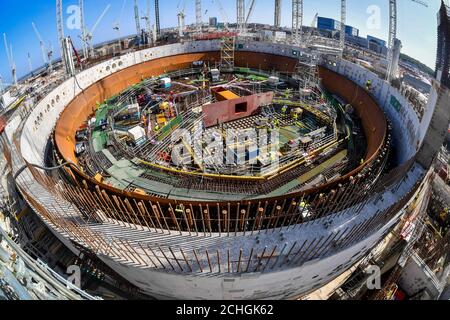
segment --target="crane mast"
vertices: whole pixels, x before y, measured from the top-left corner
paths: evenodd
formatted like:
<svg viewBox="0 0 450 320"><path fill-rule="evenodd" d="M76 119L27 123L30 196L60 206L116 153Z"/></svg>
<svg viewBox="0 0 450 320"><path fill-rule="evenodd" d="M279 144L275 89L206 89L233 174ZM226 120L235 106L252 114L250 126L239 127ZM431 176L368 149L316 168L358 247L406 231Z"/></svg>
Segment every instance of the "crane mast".
<svg viewBox="0 0 450 320"><path fill-rule="evenodd" d="M134 12L135 18L136 30L136 34L141 44L141 29L140 22L139 9L137 0L134 0Z"/></svg>
<svg viewBox="0 0 450 320"><path fill-rule="evenodd" d="M244 1L246 0L237 0L237 24L238 30L239 32L243 32L245 27L245 3Z"/></svg>
<svg viewBox="0 0 450 320"><path fill-rule="evenodd" d="M149 40L152 39L152 30L150 16L151 7L150 0L147 0L147 4L146 19L146 23L147 35L150 43L153 40Z"/></svg>
<svg viewBox="0 0 450 320"><path fill-rule="evenodd" d="M292 0L292 26L293 38L294 44L299 45L300 45L302 38L303 15L303 0Z"/></svg>
<svg viewBox="0 0 450 320"><path fill-rule="evenodd" d="M202 31L202 13L201 0L196 0L195 8L196 12L196 28L198 33L201 33Z"/></svg>
<svg viewBox="0 0 450 320"><path fill-rule="evenodd" d="M347 3L346 0L341 0L341 19L340 38L340 42L341 56L343 56L345 48L345 41L346 35L345 31L346 27L347 7Z"/></svg>
<svg viewBox="0 0 450 320"><path fill-rule="evenodd" d="M12 46L13 45L8 45L6 34L4 33L3 35L5 48L7 53L7 56L10 67L14 85L17 86L17 79L16 66L13 55Z"/></svg>
<svg viewBox="0 0 450 320"><path fill-rule="evenodd" d="M29 70L31 74L33 71L33 67L30 53L28 51L27 55Z"/></svg>
<svg viewBox="0 0 450 320"><path fill-rule="evenodd" d="M223 21L225 30L228 30L228 26L229 22L228 16L221 2L221 0L216 0L216 2L219 8L219 10L221 14Z"/></svg>
<svg viewBox="0 0 450 320"><path fill-rule="evenodd" d="M160 19L159 4L159 0L155 0L155 27L156 31L154 37L154 38L158 38L160 35L161 30L160 27Z"/></svg>
<svg viewBox="0 0 450 320"><path fill-rule="evenodd" d="M40 33L37 28L34 22L32 22L32 26L35 33L39 41L42 55L43 61L45 65L46 63L48 67L50 71L50 73L53 69L53 67L50 59L49 58L49 53L46 48L43 40Z"/></svg>
<svg viewBox="0 0 450 320"><path fill-rule="evenodd" d="M82 34L81 36L83 41L82 42L83 55L86 59L88 56L87 36L87 35L85 23L84 12L84 0L79 0L80 16L81 30Z"/></svg>
<svg viewBox="0 0 450 320"><path fill-rule="evenodd" d="M281 26L281 12L282 0L275 0L275 10L274 21L274 25L277 29L278 28Z"/></svg>
<svg viewBox="0 0 450 320"><path fill-rule="evenodd" d="M247 15L245 22L245 25L246 27L253 14L256 2L256 0L251 0L251 1L248 14Z"/></svg>
<svg viewBox="0 0 450 320"><path fill-rule="evenodd" d="M65 35L64 34L63 13L63 7L62 0L56 0L56 13L57 25L58 39L60 50L62 60L66 71L68 72L68 70L66 62L66 58L63 44L64 42Z"/></svg>

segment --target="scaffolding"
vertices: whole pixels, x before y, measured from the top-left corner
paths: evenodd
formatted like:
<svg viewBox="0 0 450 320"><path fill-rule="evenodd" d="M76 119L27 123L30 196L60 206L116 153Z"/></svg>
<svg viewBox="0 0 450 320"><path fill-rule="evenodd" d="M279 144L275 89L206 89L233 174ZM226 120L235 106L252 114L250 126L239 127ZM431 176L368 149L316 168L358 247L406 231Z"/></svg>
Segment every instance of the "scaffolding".
<svg viewBox="0 0 450 320"><path fill-rule="evenodd" d="M309 56L300 56L297 62L293 78L299 81L299 86L300 100L303 101L307 99L311 100L312 99L316 101L317 104L320 99L320 96L317 96L317 91L316 89L320 88L320 77L317 62L313 57Z"/></svg>
<svg viewBox="0 0 450 320"><path fill-rule="evenodd" d="M232 71L234 70L235 62L235 42L236 40L234 36L226 36L222 38L221 43L221 62L220 67L221 71Z"/></svg>

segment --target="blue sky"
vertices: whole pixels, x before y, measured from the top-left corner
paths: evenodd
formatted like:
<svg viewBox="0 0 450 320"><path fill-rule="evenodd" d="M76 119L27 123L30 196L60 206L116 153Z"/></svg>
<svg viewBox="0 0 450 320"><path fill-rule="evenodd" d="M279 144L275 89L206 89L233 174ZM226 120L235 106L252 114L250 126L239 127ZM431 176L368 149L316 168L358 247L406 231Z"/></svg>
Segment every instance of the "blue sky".
<svg viewBox="0 0 450 320"><path fill-rule="evenodd" d="M12 44L19 77L28 72L27 52L31 55L33 65L35 68L43 64L38 41L30 24L34 21L48 46L52 45L56 55L59 56L59 47L57 41L55 9L55 0L0 0L2 7L0 14L0 75L9 83L11 78L5 49L3 43L3 33L7 33L8 39ZM409 0L398 0L399 21L398 26L398 37L403 41L403 52L408 54L434 68L436 52L436 14L440 5L440 0L423 0L430 5L426 8ZM369 34L380 38L387 39L388 31L388 0L347 0L348 11L347 24L359 28L362 36ZM111 4L111 8L99 26L94 36L94 42L100 42L118 37L117 32L112 29L114 22L118 20L122 6L124 0L85 0L86 22L87 28L91 28L107 4ZM310 25L316 12L323 16L340 19L340 0L304 0L304 25ZM180 0L160 0L161 22L162 27L177 26L177 8ZM274 0L257 0L256 9L250 22L273 23ZM123 35L131 34L135 32L133 0L128 0L121 23ZM220 22L222 17L215 0L203 0L204 22L211 16L217 16ZM369 7L374 5L380 7L380 27L375 29L369 29L367 23L370 15L367 11ZM236 22L236 0L221 0L230 22ZM282 11L282 26L291 26L291 0L283 0ZM186 0L186 23L192 23L195 19L195 0ZM80 30L70 30L66 27L65 32L72 37L78 47L82 44L79 39ZM66 11L69 6L78 4L78 0L63 0L64 12L64 19L68 20L69 16ZM141 15L145 14L147 0L139 0ZM154 21L153 0L149 0L152 7L152 22Z"/></svg>

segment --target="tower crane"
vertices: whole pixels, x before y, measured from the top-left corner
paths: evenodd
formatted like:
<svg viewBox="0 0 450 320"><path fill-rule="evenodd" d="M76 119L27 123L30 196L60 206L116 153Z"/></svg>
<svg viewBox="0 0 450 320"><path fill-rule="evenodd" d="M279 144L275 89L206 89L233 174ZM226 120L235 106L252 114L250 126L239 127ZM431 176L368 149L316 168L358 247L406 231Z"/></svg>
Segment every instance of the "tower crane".
<svg viewBox="0 0 450 320"><path fill-rule="evenodd" d="M301 43L302 36L303 16L303 0L292 0L292 30L294 43L298 45Z"/></svg>
<svg viewBox="0 0 450 320"><path fill-rule="evenodd" d="M242 32L244 31L245 27L245 0L237 0L236 5L237 3L237 26L239 31Z"/></svg>
<svg viewBox="0 0 450 320"><path fill-rule="evenodd" d="M6 84L4 84L2 76L0 74L0 101L1 103L1 98L4 92L4 90L6 86Z"/></svg>
<svg viewBox="0 0 450 320"><path fill-rule="evenodd" d="M142 42L140 21L139 10L138 4L137 0L134 0L134 10L136 29L136 34L139 40L139 44L140 43Z"/></svg>
<svg viewBox="0 0 450 320"><path fill-rule="evenodd" d="M80 15L80 19L81 29L82 35L81 36L83 40L82 42L83 55L86 60L88 57L88 46L86 41L84 41L87 37L87 33L85 24L84 5L84 0L79 0Z"/></svg>
<svg viewBox="0 0 450 320"><path fill-rule="evenodd" d="M181 1L178 5L178 15L177 13L178 21L179 36L181 39L184 35L185 25L185 16L186 18L185 12L186 0L184 0L181 7Z"/></svg>
<svg viewBox="0 0 450 320"><path fill-rule="evenodd" d="M82 39L86 44L89 48L90 52L90 55L93 57L95 53L93 43L93 37L96 30L98 26L103 19L106 14L109 10L111 6L109 3L99 17L90 31L87 28L85 31L86 33L85 38Z"/></svg>
<svg viewBox="0 0 450 320"><path fill-rule="evenodd" d="M53 70L53 68L51 60L52 51L47 49L41 35L36 26L34 22L32 22L32 26L37 38L38 38L40 44L41 52L44 64L46 64L50 72L54 71Z"/></svg>
<svg viewBox="0 0 450 320"><path fill-rule="evenodd" d="M340 38L340 47L342 56L343 56L345 48L345 41L346 35L345 31L346 27L347 9L347 1L345 0L341 0L341 19Z"/></svg>
<svg viewBox="0 0 450 320"><path fill-rule="evenodd" d="M253 12L254 14L255 3L256 5L256 0L251 0L249 7L249 10L245 21L245 25L247 25L252 16Z"/></svg>
<svg viewBox="0 0 450 320"><path fill-rule="evenodd" d="M274 24L275 28L279 28L281 25L281 12L282 0L275 0L275 5L274 20Z"/></svg>
<svg viewBox="0 0 450 320"><path fill-rule="evenodd" d="M62 0L56 0L56 16L57 26L58 40L60 52L65 71L69 74L71 73L70 67L67 64L66 54L64 49L65 37L64 32L63 11L63 4Z"/></svg>
<svg viewBox="0 0 450 320"><path fill-rule="evenodd" d="M221 0L215 0L221 14L225 29L228 30L229 19L227 14L221 2Z"/></svg>
<svg viewBox="0 0 450 320"><path fill-rule="evenodd" d="M150 9L151 3L150 5L150 0L147 0L146 5L146 12L145 16L142 17L143 20L145 20L146 26L146 30L148 39L153 39L152 34L152 30L150 14L151 8ZM149 42L151 41L153 40L149 40Z"/></svg>
<svg viewBox="0 0 450 320"><path fill-rule="evenodd" d="M393 78L398 66L394 65L394 48L395 40L397 37L397 0L389 0L389 26L388 49L388 54L387 59L389 64L386 79L389 83ZM410 0L425 7L429 7L427 3L421 0Z"/></svg>
<svg viewBox="0 0 450 320"><path fill-rule="evenodd" d="M17 71L16 66L13 55L12 44L8 45L7 37L5 33L3 34L5 49L7 53L7 56L11 71L13 82L16 87L17 85Z"/></svg>
<svg viewBox="0 0 450 320"><path fill-rule="evenodd" d="M201 0L196 0L195 4L196 14L196 24L197 32L200 33L202 32L202 15Z"/></svg>
<svg viewBox="0 0 450 320"><path fill-rule="evenodd" d="M313 35L314 31L314 28L316 28L319 14L317 13L316 13L313 19L310 27L310 31L306 37L305 38L305 42L308 43L311 39Z"/></svg>
<svg viewBox="0 0 450 320"><path fill-rule="evenodd" d="M30 53L28 51L27 55L29 70L31 74L33 71L33 67Z"/></svg>
<svg viewBox="0 0 450 320"><path fill-rule="evenodd" d="M122 49L121 42L121 23L127 0L123 0L122 6L119 17L113 25L113 29L117 31L118 33L118 42L120 50Z"/></svg>

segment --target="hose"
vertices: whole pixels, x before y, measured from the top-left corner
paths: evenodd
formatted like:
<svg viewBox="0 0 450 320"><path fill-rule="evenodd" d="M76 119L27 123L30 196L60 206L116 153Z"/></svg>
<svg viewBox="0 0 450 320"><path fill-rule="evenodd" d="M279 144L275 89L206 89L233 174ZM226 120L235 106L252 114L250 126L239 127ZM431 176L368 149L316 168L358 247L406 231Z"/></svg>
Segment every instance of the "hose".
<svg viewBox="0 0 450 320"><path fill-rule="evenodd" d="M76 166L77 165L72 162L66 162L58 166L52 167L43 167L39 165L33 164L32 164L25 165L18 170L13 177L14 181L18 180L17 179L22 173L24 171L28 168L28 165L29 165L35 168L46 171L55 171L67 166L70 165Z"/></svg>

